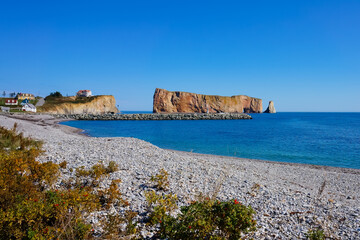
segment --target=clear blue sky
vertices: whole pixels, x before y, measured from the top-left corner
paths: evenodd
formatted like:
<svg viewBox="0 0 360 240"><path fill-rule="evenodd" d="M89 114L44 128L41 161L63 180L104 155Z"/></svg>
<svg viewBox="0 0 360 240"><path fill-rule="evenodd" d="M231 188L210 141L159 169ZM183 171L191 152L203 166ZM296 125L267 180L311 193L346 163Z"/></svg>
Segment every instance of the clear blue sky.
<svg viewBox="0 0 360 240"><path fill-rule="evenodd" d="M95 94L111 94L115 96L121 110L152 110L152 99L155 88L228 96L242 94L262 98L266 109L268 100L274 100L277 111L360 111L360 1L311 0L307 1L225 1L168 0L120 1L31 1L1 0L0 8L0 90L28 92L44 96L55 90L72 96L78 89L90 89Z"/></svg>

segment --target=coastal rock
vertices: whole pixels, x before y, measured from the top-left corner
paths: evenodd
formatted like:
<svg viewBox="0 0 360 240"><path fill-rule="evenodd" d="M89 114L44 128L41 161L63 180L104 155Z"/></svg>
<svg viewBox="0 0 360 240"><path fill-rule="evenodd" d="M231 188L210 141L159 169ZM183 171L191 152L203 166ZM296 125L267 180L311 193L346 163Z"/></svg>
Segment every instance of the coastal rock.
<svg viewBox="0 0 360 240"><path fill-rule="evenodd" d="M175 91L174 92L163 89L157 88L154 93L153 106L153 113L172 113L176 112L191 113L207 113L205 112L214 113L224 112L235 113L262 113L262 100L258 98L255 98L243 95L238 95L229 97L225 96L205 95L185 92Z"/></svg>
<svg viewBox="0 0 360 240"><path fill-rule="evenodd" d="M269 103L268 108L263 112L266 113L276 113L276 112L273 101L269 101Z"/></svg>
<svg viewBox="0 0 360 240"><path fill-rule="evenodd" d="M79 99L74 96L70 97L63 98L63 102L53 103L49 103L45 102L45 103L42 107L38 109L41 112L52 114L98 114L113 113L117 113L120 111L116 107L116 102L114 96L110 95L98 95L100 96L95 96Z"/></svg>

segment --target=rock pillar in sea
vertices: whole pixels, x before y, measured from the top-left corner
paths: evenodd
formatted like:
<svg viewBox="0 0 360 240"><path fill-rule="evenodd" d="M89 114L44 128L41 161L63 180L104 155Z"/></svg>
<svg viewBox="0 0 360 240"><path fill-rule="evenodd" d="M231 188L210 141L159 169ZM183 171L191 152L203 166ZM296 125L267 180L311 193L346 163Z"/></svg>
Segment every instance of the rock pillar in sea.
<svg viewBox="0 0 360 240"><path fill-rule="evenodd" d="M276 113L276 112L273 101L269 101L269 103L268 108L263 112L266 113Z"/></svg>

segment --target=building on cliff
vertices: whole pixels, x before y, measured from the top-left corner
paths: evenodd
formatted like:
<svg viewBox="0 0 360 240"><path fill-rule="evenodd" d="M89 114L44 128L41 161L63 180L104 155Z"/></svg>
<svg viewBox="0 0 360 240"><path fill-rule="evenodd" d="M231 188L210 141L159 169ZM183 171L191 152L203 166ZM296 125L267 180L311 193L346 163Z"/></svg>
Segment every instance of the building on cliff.
<svg viewBox="0 0 360 240"><path fill-rule="evenodd" d="M36 97L32 94L26 93L18 93L16 97L16 99L21 100L27 99L30 100L34 100L35 98Z"/></svg>
<svg viewBox="0 0 360 240"><path fill-rule="evenodd" d="M91 90L80 90L77 92L77 96L80 97L88 97L92 96L92 94Z"/></svg>

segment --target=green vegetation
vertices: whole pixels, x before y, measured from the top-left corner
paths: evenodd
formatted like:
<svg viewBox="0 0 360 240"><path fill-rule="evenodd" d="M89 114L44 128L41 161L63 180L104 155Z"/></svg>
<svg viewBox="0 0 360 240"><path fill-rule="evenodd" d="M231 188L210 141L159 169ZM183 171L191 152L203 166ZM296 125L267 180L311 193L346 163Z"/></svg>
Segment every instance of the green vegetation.
<svg viewBox="0 0 360 240"><path fill-rule="evenodd" d="M35 99L34 100L30 100L29 103L33 104L35 106L39 100L41 98L39 97L35 97ZM20 103L19 102L19 104L20 104Z"/></svg>
<svg viewBox="0 0 360 240"><path fill-rule="evenodd" d="M16 107L17 108L13 107L11 109L10 107L10 112L14 113L13 112L15 113L18 112L23 112L22 108Z"/></svg>
<svg viewBox="0 0 360 240"><path fill-rule="evenodd" d="M175 239L238 239L245 234L256 230L256 222L253 218L255 212L250 206L246 206L237 201L236 199L222 202L210 197L199 197L199 201L193 201L190 205L181 207L180 212L175 218L173 212L178 208L176 204L177 200L177 196L171 193L167 193L159 191L159 187L157 187L157 191L147 191L146 196L150 213L149 216L149 224L159 227L156 236L160 238ZM158 174L150 179L155 182L157 186L164 186L167 182L168 173L163 169Z"/></svg>
<svg viewBox="0 0 360 240"><path fill-rule="evenodd" d="M118 170L118 166L117 165L114 161L110 161L107 167L104 166L102 162L99 163L92 166L93 167L89 170L84 169L84 167L83 166L79 168L76 169L76 176L79 177L90 177L95 180L97 180L102 177L102 176L107 175Z"/></svg>
<svg viewBox="0 0 360 240"><path fill-rule="evenodd" d="M176 217L171 217L170 215L166 215L160 223L160 227L159 236L163 238L178 239L239 239L244 234L256 230L256 221L253 219L254 211L251 207L244 206L235 199L230 201L223 202L212 200L209 198L204 198L204 199L197 201L188 206L181 207L181 213Z"/></svg>
<svg viewBox="0 0 360 240"><path fill-rule="evenodd" d="M105 191L100 191L95 183L88 185L86 180L81 178L70 180L61 187L55 187L54 183L58 180L59 173L59 166L51 162L40 163L34 159L42 153L41 147L41 143L25 137L21 134L16 134L16 125L10 130L0 127L0 239L87 239L92 237L92 227L86 220L88 216L95 211L106 209L112 204L117 204L121 205L122 200L121 195L118 190L118 181L113 181L110 187ZM107 168L103 166L99 168ZM104 223L105 228L107 223Z"/></svg>
<svg viewBox="0 0 360 240"><path fill-rule="evenodd" d="M9 98L0 98L0 106L10 107L10 112L23 112L22 109L21 100L19 100L17 105L5 105L5 100ZM29 100L29 104L30 103L34 105L38 102L40 97L37 97L33 100Z"/></svg>
<svg viewBox="0 0 360 240"><path fill-rule="evenodd" d="M159 173L154 176L153 177L152 175L150 180L155 183L155 187L159 190L167 190L169 186L169 183L168 178L169 174L163 169L161 169Z"/></svg>
<svg viewBox="0 0 360 240"><path fill-rule="evenodd" d="M63 95L58 91L50 93L51 94L47 97L51 97L58 98L63 97Z"/></svg>
<svg viewBox="0 0 360 240"><path fill-rule="evenodd" d="M312 240L324 240L325 238L324 231L321 229L310 229L306 235L307 239Z"/></svg>
<svg viewBox="0 0 360 240"><path fill-rule="evenodd" d="M92 100L97 98L97 96L85 97L72 96L70 97L65 97L59 92L55 92L53 93L52 93L46 97L45 98L45 104L52 104L71 103L84 103L92 101Z"/></svg>
<svg viewBox="0 0 360 240"><path fill-rule="evenodd" d="M42 106L37 108L38 111L41 112L45 112L50 110L54 107L58 105L67 103L71 104L75 104L86 103L90 102L97 98L99 96L83 97L74 96L68 97L63 97L60 92L54 92L56 93L51 93L49 96L45 97L45 104Z"/></svg>

